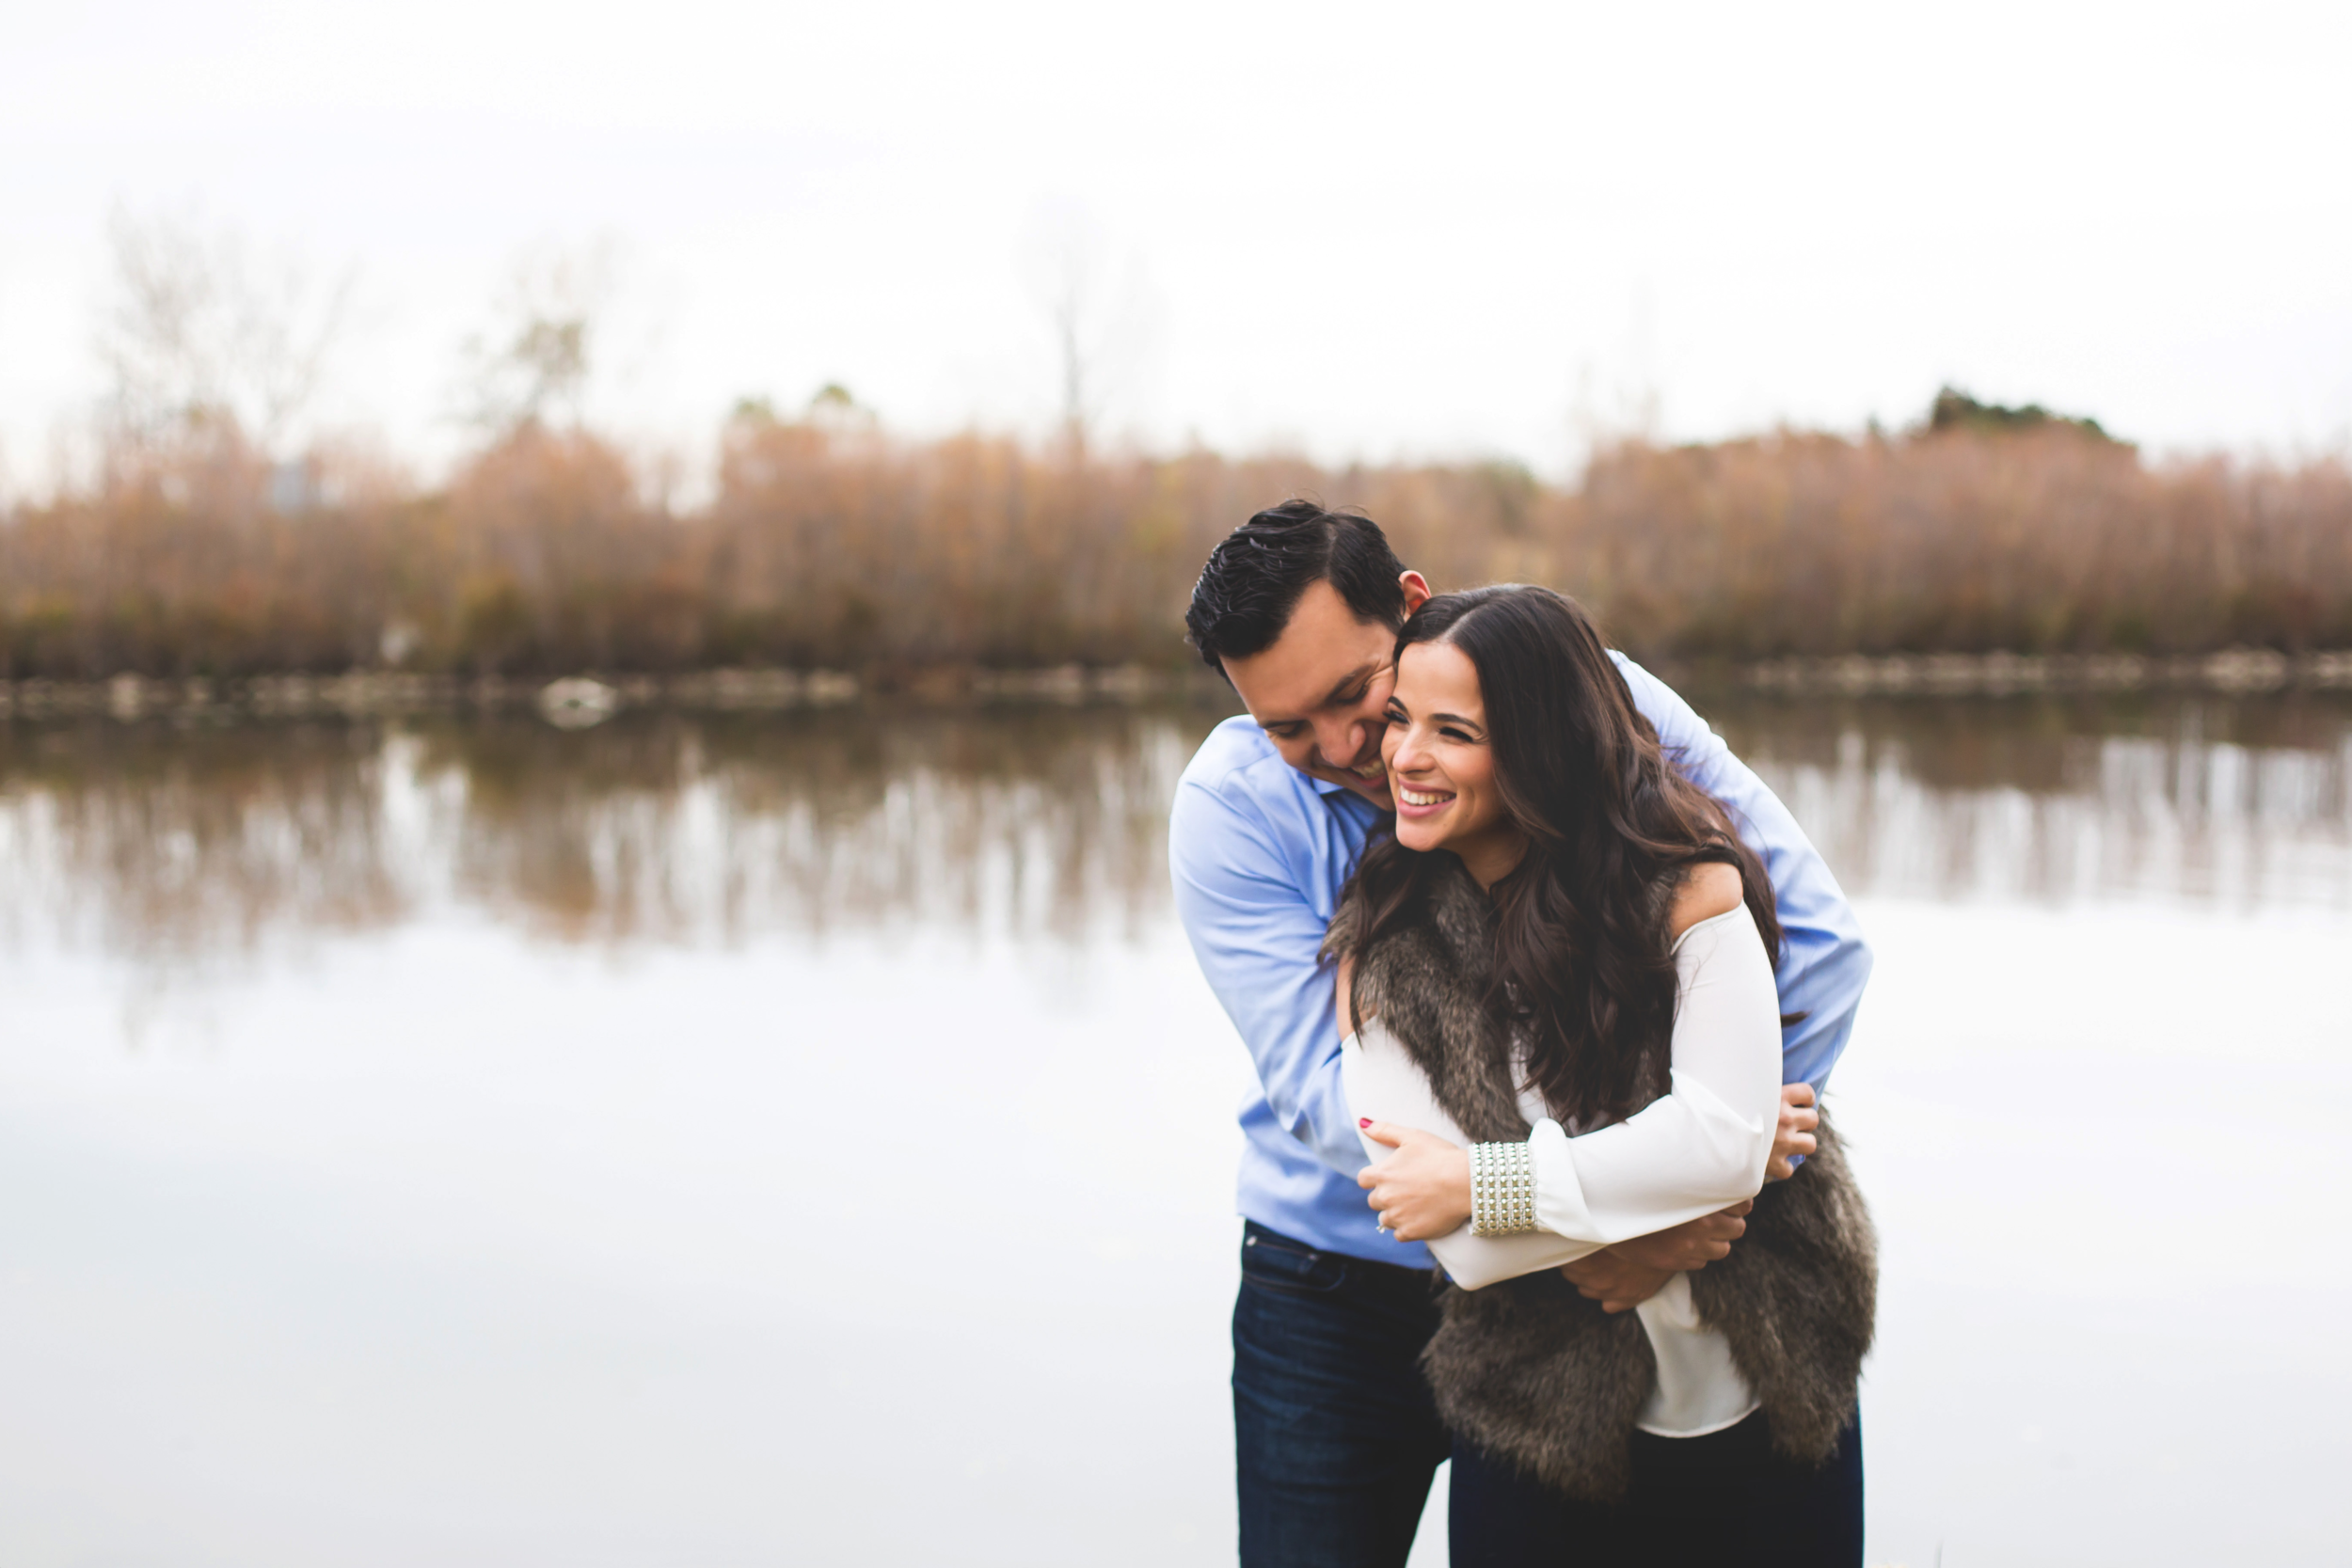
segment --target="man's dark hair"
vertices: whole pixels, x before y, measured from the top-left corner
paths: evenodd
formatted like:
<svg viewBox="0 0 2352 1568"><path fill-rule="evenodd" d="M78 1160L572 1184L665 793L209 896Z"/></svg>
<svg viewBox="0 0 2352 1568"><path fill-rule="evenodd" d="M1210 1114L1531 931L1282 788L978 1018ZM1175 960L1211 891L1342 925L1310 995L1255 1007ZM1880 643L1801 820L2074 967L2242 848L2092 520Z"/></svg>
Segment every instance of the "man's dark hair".
<svg viewBox="0 0 2352 1568"><path fill-rule="evenodd" d="M1400 578L1405 570L1379 528L1366 516L1326 511L1313 501L1294 499L1257 514L1216 546L1196 585L1185 618L1189 639L1209 666L1223 672L1223 660L1260 654L1278 640L1309 585L1329 580L1355 617L1394 629L1402 626L1407 611Z"/></svg>

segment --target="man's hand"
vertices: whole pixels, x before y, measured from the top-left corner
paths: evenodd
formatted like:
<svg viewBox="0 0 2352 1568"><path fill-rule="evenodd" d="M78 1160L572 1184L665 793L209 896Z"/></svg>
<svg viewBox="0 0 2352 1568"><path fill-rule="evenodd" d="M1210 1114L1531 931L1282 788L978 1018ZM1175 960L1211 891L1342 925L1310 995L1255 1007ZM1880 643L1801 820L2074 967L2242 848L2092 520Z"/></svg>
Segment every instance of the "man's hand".
<svg viewBox="0 0 2352 1568"><path fill-rule="evenodd" d="M1650 1235L1626 1241L1562 1267L1562 1272L1584 1297L1600 1302L1608 1313L1625 1311L1656 1294L1676 1274L1693 1271L1728 1255L1732 1243L1745 1232L1744 1215L1754 1208L1751 1199L1719 1212Z"/></svg>
<svg viewBox="0 0 2352 1568"><path fill-rule="evenodd" d="M1358 1183L1368 1190L1368 1205L1380 1212L1383 1224L1399 1242L1424 1241L1452 1233L1470 1217L1472 1207L1468 1150L1428 1132L1375 1121L1361 1122L1364 1135L1399 1152L1359 1173Z"/></svg>
<svg viewBox="0 0 2352 1568"><path fill-rule="evenodd" d="M1745 1233L1745 1215L1753 1209L1753 1200L1744 1200L1726 1209L1658 1232L1619 1243L1608 1250L1643 1268L1670 1274L1694 1271L1729 1255L1731 1244Z"/></svg>
<svg viewBox="0 0 2352 1568"><path fill-rule="evenodd" d="M1815 1134L1820 1119L1814 1088L1801 1082L1784 1086L1779 1119L1772 1152L1766 1167L1767 1180L1785 1180L1794 1175L1793 1156L1809 1156L1817 1152L1818 1143Z"/></svg>
<svg viewBox="0 0 2352 1568"><path fill-rule="evenodd" d="M1584 1297L1601 1303L1605 1312L1614 1314L1629 1310L1658 1292L1674 1275L1675 1271L1652 1268L1633 1261L1613 1248L1606 1248L1561 1267L1563 1274Z"/></svg>

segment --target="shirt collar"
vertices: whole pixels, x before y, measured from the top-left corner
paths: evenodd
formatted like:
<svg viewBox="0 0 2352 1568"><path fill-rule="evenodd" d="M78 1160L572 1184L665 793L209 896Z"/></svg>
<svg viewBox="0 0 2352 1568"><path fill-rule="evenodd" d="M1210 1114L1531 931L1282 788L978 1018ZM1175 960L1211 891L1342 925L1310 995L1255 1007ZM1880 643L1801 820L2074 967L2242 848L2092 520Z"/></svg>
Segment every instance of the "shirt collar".
<svg viewBox="0 0 2352 1568"><path fill-rule="evenodd" d="M1315 784L1326 808L1353 818L1367 831L1375 827L1386 814L1360 795L1340 784L1310 777L1310 783Z"/></svg>

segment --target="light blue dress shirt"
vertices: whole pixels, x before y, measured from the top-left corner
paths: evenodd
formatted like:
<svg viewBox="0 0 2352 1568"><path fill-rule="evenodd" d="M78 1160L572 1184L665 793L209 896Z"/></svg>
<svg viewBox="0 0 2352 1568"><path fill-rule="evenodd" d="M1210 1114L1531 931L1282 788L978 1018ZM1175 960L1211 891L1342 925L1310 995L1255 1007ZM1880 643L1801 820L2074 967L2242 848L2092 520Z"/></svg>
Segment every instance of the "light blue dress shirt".
<svg viewBox="0 0 2352 1568"><path fill-rule="evenodd" d="M1344 883L1382 814L1352 790L1306 776L1284 763L1262 730L1246 715L1224 721L1207 737L1181 778L1171 814L1169 847L1176 907L1202 970L1255 1061L1259 1085L1240 1112L1245 1139L1237 1204L1241 1215L1319 1248L1415 1267L1429 1266L1427 1248L1381 1233L1354 1177L1367 1163L1341 1082L1341 1040L1332 972L1316 956ZM1783 1012L1806 1016L1784 1030L1784 1081L1822 1085L1847 1042L1872 961L1842 890L1786 807L1673 690L1630 660L1613 655L1671 762L1725 806L1770 872L1788 951L1777 973Z"/></svg>

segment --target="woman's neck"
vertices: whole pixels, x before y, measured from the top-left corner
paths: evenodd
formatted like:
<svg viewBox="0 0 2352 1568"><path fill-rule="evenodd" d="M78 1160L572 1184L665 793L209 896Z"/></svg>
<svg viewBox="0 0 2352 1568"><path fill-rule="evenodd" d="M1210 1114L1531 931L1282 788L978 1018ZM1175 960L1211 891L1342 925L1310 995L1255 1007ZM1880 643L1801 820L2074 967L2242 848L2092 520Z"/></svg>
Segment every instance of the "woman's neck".
<svg viewBox="0 0 2352 1568"><path fill-rule="evenodd" d="M1492 886L1515 870L1524 859L1529 847L1527 836L1516 829L1498 826L1492 832L1479 834L1476 838L1445 847L1454 850L1465 867L1484 891L1491 892Z"/></svg>

